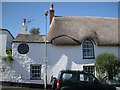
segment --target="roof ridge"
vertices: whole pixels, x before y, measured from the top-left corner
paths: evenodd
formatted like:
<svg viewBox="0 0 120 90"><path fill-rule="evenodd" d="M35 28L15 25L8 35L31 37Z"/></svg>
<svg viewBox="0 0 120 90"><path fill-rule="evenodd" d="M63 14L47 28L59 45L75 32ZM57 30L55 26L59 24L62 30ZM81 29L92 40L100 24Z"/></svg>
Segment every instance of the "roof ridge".
<svg viewBox="0 0 120 90"><path fill-rule="evenodd" d="M71 18L69 17L78 18L76 17L83 18L98 18L111 19L117 19L119 18L111 17L103 17L91 16L53 16L56 18L68 18L66 17Z"/></svg>
<svg viewBox="0 0 120 90"><path fill-rule="evenodd" d="M23 35L30 36L34 35L45 36L45 35L33 34L17 34L19 35Z"/></svg>

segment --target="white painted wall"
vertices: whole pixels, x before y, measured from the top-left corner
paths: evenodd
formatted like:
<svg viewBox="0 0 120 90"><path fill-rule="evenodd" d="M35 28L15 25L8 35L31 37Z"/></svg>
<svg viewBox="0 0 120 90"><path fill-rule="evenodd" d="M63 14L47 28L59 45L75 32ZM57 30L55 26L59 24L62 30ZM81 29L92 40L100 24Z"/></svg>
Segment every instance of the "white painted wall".
<svg viewBox="0 0 120 90"><path fill-rule="evenodd" d="M6 44L6 49L12 48L12 42L13 38L8 31L4 30L0 30L0 35L6 35L7 36L6 41L7 41Z"/></svg>
<svg viewBox="0 0 120 90"><path fill-rule="evenodd" d="M11 74L10 71L11 70L9 66L9 63L6 63L2 61L1 62L2 58L2 57L6 56L6 50L10 48L12 48L12 43L11 45L13 38L9 33L8 31L4 30L0 30L0 82L1 81L3 80L1 79L8 80L10 79L5 77L7 77ZM4 72L4 70L5 68L6 72ZM3 67L4 67L4 68L3 68Z"/></svg>
<svg viewBox="0 0 120 90"><path fill-rule="evenodd" d="M49 43L48 45L47 43L47 50L48 68L47 66L48 72L47 70L48 76L48 84L50 81L50 79L52 75L55 76L57 76L60 70L68 69L72 69L83 70L83 66L86 65L94 65L95 60L93 59L83 59L82 52L82 46L55 46ZM43 81L41 80L30 80L30 64L42 64L41 77L43 80L44 70L44 47L45 47L43 43L28 43L30 49L28 53L22 55L18 53L17 48L20 43L13 43L12 50L13 48L13 56L15 60L12 64L13 67L11 73L12 74L5 78L10 78L11 81L21 82L32 83L38 83L43 84ZM118 47L112 46L111 47L105 46L95 46L95 57L101 53L107 52L111 53L112 51L117 57L118 55Z"/></svg>
<svg viewBox="0 0 120 90"><path fill-rule="evenodd" d="M12 42L13 38L9 33L9 32L4 30L0 30L0 44L1 42L0 47L0 56L6 56L6 50L10 48L12 48Z"/></svg>
<svg viewBox="0 0 120 90"><path fill-rule="evenodd" d="M6 49L7 39L7 35L0 35L0 58L3 58L1 57L6 55Z"/></svg>

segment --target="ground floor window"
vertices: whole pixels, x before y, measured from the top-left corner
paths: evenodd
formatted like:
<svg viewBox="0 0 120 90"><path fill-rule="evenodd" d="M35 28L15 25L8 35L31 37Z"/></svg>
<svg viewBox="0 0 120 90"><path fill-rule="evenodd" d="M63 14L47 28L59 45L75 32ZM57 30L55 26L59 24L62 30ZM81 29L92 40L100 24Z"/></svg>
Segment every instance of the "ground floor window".
<svg viewBox="0 0 120 90"><path fill-rule="evenodd" d="M95 71L94 66L83 66L83 70L88 73L90 73L94 75L95 75Z"/></svg>
<svg viewBox="0 0 120 90"><path fill-rule="evenodd" d="M41 79L41 64L31 64L30 67L30 79L36 79L34 80Z"/></svg>

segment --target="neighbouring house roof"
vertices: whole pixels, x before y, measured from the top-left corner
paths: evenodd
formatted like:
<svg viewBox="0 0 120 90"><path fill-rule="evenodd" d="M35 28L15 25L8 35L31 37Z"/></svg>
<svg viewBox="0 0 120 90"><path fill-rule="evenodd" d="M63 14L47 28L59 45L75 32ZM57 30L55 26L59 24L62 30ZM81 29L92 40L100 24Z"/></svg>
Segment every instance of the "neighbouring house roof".
<svg viewBox="0 0 120 90"><path fill-rule="evenodd" d="M14 39L13 35L11 34L9 30L1 28L0 27L0 31L6 31L10 34L13 39Z"/></svg>
<svg viewBox="0 0 120 90"><path fill-rule="evenodd" d="M96 45L105 46L109 45L110 46L114 46L119 45L118 40L118 18L114 18L98 17L89 17L71 16L69 17L54 17L50 26L49 31L47 34L47 37L48 41L55 45L79 45L86 39L92 39L95 43Z"/></svg>
<svg viewBox="0 0 120 90"><path fill-rule="evenodd" d="M13 42L26 43L41 43L45 42L45 35L39 35L25 34L18 34L18 35L13 41ZM48 42L48 41L47 40L47 42Z"/></svg>

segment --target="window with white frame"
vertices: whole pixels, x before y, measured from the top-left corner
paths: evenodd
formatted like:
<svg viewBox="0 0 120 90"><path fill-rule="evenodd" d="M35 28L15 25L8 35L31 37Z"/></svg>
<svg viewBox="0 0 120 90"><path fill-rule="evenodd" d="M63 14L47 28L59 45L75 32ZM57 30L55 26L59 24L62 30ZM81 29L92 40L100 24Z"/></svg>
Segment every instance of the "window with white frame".
<svg viewBox="0 0 120 90"><path fill-rule="evenodd" d="M30 79L32 79L37 80L38 78L38 80L41 79L41 64L31 64L30 67Z"/></svg>
<svg viewBox="0 0 120 90"><path fill-rule="evenodd" d="M85 59L89 58L87 59L93 59L94 57L94 47L93 43L89 40L85 40L83 43L83 58Z"/></svg>
<svg viewBox="0 0 120 90"><path fill-rule="evenodd" d="M94 66L83 66L83 70L88 73L90 73L94 75L95 73Z"/></svg>

